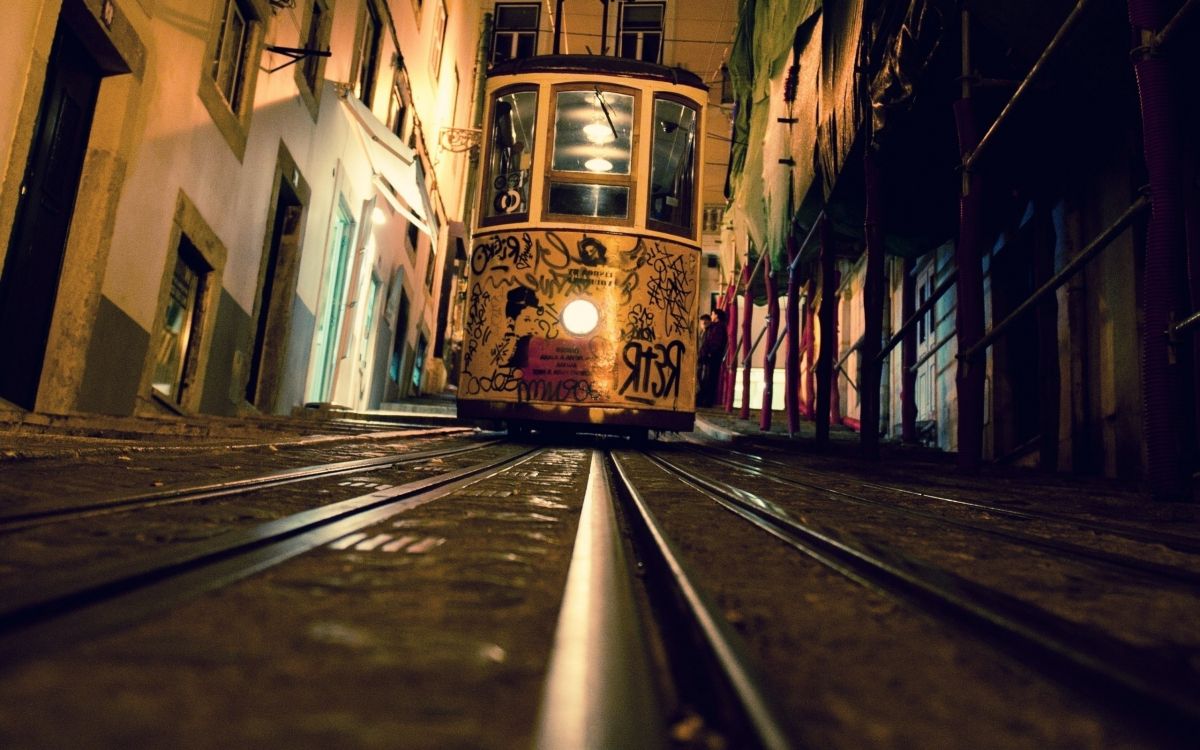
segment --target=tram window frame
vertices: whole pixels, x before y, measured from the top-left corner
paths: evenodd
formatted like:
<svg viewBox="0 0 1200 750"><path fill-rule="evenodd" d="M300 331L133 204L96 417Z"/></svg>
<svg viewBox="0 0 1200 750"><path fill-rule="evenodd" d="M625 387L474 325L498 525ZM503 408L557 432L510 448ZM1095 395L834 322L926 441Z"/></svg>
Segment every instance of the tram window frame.
<svg viewBox="0 0 1200 750"><path fill-rule="evenodd" d="M651 110L651 118L652 126L650 154L651 168L648 188L649 196L646 206L646 224L647 228L688 238L695 239L697 232L697 214L699 178L698 159L701 109L696 102L685 97L663 92L654 94ZM691 110L693 116L692 123L691 163L686 210L681 215L686 218L687 224L679 224L651 217L652 210L655 160L655 151L661 131L657 124L659 102L668 102Z"/></svg>
<svg viewBox="0 0 1200 750"><path fill-rule="evenodd" d="M550 87L549 105L551 110L547 119L547 144L544 160L544 179L542 193L542 217L573 223L622 226L633 226L638 216L639 184L638 179L642 90L603 82L583 80L558 84ZM629 143L629 167L627 173L569 171L554 169L554 156L556 151L558 130L557 126L558 96L565 92L589 92L598 88L603 93L621 94L632 97ZM552 189L555 184L569 186L611 186L628 188L625 216L592 216L584 214L551 212Z"/></svg>
<svg viewBox="0 0 1200 750"><path fill-rule="evenodd" d="M543 92L537 84L519 84L498 89L491 95L487 117L488 126L483 165L484 182L480 194L479 226L487 226L529 221L530 216L530 205L532 201L532 177L536 170L537 122ZM531 142L521 150L529 155L530 165L526 181L525 210L511 213L495 213L500 210L493 205L498 196L493 196L493 160L496 148L495 138L496 126L496 105L502 97L520 93L533 93L534 103L529 133Z"/></svg>

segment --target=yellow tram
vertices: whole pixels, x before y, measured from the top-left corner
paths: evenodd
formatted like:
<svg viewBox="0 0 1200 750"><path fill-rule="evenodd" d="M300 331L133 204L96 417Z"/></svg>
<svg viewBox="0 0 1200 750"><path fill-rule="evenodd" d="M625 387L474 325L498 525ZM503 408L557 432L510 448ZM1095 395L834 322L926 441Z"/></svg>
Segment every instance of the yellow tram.
<svg viewBox="0 0 1200 750"><path fill-rule="evenodd" d="M495 66L488 75L484 165L472 246L458 412L463 417L501 419L513 430L557 424L591 425L600 431L644 433L647 429L692 430L694 422L700 266L700 186L707 86L692 72L612 57L560 55L511 61Z"/></svg>

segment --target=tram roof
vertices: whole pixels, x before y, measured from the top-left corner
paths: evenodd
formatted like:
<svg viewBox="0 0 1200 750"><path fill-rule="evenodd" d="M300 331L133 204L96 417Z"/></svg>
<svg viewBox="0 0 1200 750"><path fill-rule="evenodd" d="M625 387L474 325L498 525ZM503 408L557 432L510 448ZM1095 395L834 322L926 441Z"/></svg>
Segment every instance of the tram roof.
<svg viewBox="0 0 1200 750"><path fill-rule="evenodd" d="M543 55L503 61L496 64L488 72L489 77L535 73L586 73L629 77L647 80L657 80L679 85L687 85L707 91L708 87L698 75L682 68L670 67L642 61L616 57L593 55Z"/></svg>

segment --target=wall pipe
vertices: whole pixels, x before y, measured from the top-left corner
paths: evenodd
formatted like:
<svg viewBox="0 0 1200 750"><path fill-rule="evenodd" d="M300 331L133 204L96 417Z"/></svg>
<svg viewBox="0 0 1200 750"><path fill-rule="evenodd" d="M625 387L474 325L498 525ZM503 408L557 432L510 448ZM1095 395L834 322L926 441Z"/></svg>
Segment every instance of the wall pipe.
<svg viewBox="0 0 1200 750"><path fill-rule="evenodd" d="M960 360L973 359L977 357L1001 335L1012 323L1055 291L1097 254L1111 243L1149 204L1149 199L1143 195L1133 202L1120 217L1094 239L1064 267L1035 291L1007 316L995 325L970 348L957 354Z"/></svg>

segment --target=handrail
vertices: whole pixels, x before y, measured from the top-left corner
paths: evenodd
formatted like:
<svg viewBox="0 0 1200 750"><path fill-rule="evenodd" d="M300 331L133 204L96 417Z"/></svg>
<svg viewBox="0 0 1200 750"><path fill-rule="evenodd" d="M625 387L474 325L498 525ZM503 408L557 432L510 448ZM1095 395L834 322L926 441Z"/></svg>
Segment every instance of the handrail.
<svg viewBox="0 0 1200 750"><path fill-rule="evenodd" d="M900 342L911 328L915 326L919 319L932 309L941 296L950 289L957 280L958 270L953 268L941 283L932 291L930 295L901 325L885 344L877 356L877 360L881 363Z"/></svg>
<svg viewBox="0 0 1200 750"><path fill-rule="evenodd" d="M992 141L1001 124L1008 118L1017 103L1032 86L1033 82L1045 68L1050 58L1062 44L1082 16L1083 12L1090 0L1078 0L1074 8L1069 14L1057 32L987 131L983 137L963 162L963 169L968 172L972 170L981 154Z"/></svg>
<svg viewBox="0 0 1200 750"><path fill-rule="evenodd" d="M1074 257L1066 266L1040 287L1007 316L993 327L973 345L965 351L958 354L958 360L969 361L978 355L1018 318L1064 283L1081 268L1097 253L1104 248L1129 225L1138 214L1150 205L1149 198L1143 194L1129 206L1123 214Z"/></svg>

